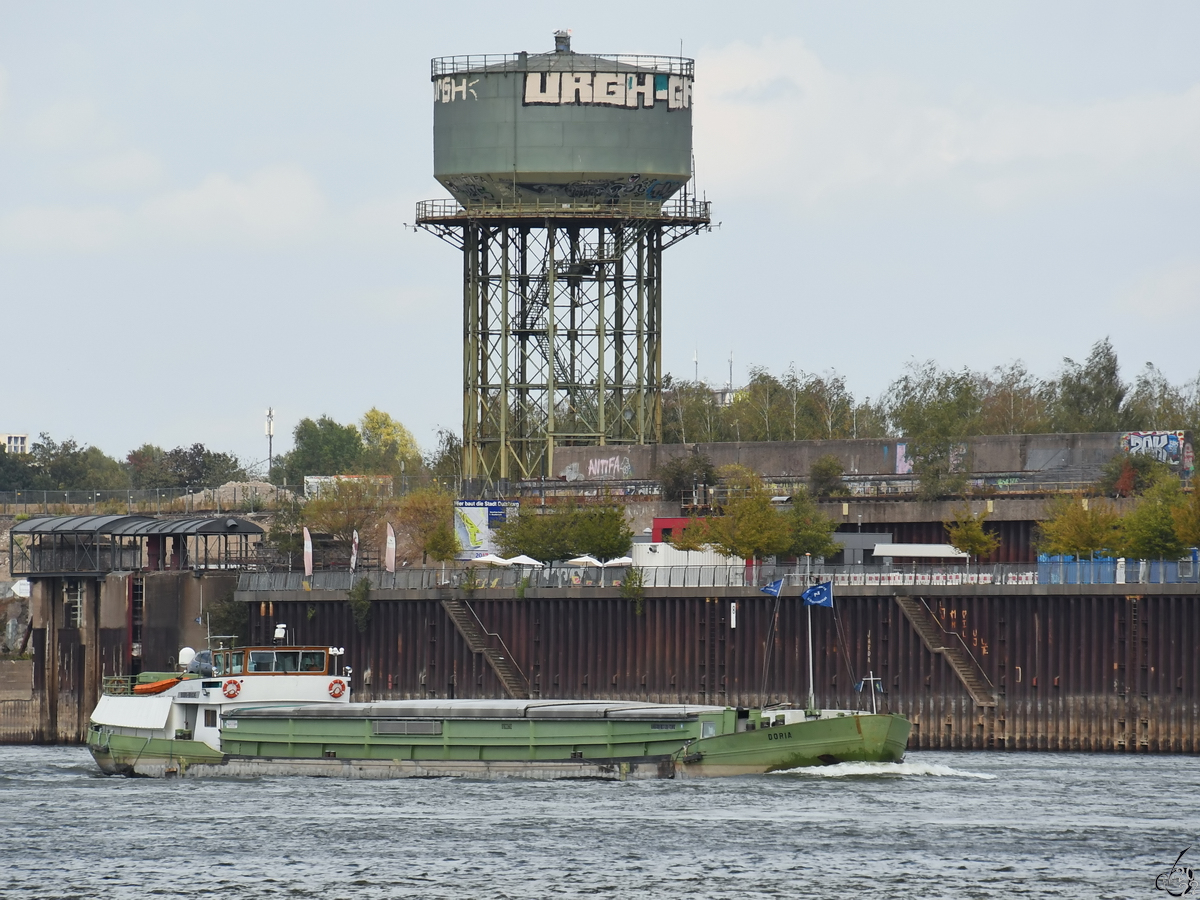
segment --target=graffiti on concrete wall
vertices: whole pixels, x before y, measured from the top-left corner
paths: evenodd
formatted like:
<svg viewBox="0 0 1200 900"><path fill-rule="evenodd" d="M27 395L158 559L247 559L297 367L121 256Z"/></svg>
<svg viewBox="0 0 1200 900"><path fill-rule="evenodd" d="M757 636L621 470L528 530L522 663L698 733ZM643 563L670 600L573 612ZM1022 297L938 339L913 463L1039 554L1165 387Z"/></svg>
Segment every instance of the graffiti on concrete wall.
<svg viewBox="0 0 1200 900"><path fill-rule="evenodd" d="M1190 475L1194 470L1194 452L1190 433L1182 431L1149 431L1145 432L1126 432L1121 437L1121 450L1126 453L1147 455L1158 461L1179 469L1184 473Z"/></svg>
<svg viewBox="0 0 1200 900"><path fill-rule="evenodd" d="M584 462L576 462L568 464L562 474L568 482L588 480L627 480L633 478L633 468L628 457L617 454L595 457Z"/></svg>
<svg viewBox="0 0 1200 900"><path fill-rule="evenodd" d="M583 105L617 107L630 109L653 108L658 101L664 101L669 111L690 108L692 100L692 78L687 76L647 73L527 72L525 79L523 105Z"/></svg>

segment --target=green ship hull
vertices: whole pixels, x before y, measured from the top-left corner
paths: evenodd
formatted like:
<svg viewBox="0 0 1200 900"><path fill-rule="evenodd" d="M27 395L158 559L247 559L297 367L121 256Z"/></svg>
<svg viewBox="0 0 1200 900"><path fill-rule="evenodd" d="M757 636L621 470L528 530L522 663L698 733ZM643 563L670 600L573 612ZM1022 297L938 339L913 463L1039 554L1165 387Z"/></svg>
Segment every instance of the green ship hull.
<svg viewBox="0 0 1200 900"><path fill-rule="evenodd" d="M150 776L222 776L301 775L354 778L445 777L609 778L614 779L743 775L852 761L898 762L903 758L911 724L901 716L825 711L818 714L593 701L416 701L396 704L385 703L239 709L222 715L220 751L200 741L131 733L93 725L87 744L101 769L110 774Z"/></svg>

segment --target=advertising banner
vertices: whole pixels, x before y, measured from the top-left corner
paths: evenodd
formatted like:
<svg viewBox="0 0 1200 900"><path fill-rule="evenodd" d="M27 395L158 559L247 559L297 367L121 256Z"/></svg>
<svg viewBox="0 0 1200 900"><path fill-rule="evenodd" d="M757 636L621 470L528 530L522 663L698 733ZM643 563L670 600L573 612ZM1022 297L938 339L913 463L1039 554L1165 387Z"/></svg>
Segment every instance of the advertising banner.
<svg viewBox="0 0 1200 900"><path fill-rule="evenodd" d="M493 530L501 525L511 516L517 516L519 509L519 503L510 501L455 501L455 532L460 548L458 559L471 559L499 552L494 543Z"/></svg>

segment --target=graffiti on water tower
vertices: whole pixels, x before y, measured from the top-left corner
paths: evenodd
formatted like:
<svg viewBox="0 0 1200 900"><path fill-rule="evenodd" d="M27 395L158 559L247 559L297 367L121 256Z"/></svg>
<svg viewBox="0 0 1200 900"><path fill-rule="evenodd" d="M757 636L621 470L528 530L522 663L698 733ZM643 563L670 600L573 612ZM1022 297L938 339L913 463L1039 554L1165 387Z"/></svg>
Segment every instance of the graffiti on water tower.
<svg viewBox="0 0 1200 900"><path fill-rule="evenodd" d="M632 109L653 108L659 100L665 103L669 111L690 108L692 100L692 78L683 75L644 73L528 72L525 78L524 105L575 105L602 106Z"/></svg>
<svg viewBox="0 0 1200 900"><path fill-rule="evenodd" d="M1194 455L1191 435L1183 431L1149 431L1145 432L1127 432L1121 436L1121 451L1130 454L1141 454L1150 456L1156 460L1181 469L1184 474L1190 475L1194 469Z"/></svg>
<svg viewBox="0 0 1200 900"><path fill-rule="evenodd" d="M609 456L595 457L584 462L574 462L567 465L562 474L568 482L587 480L625 480L633 478L633 469L629 457L618 454Z"/></svg>

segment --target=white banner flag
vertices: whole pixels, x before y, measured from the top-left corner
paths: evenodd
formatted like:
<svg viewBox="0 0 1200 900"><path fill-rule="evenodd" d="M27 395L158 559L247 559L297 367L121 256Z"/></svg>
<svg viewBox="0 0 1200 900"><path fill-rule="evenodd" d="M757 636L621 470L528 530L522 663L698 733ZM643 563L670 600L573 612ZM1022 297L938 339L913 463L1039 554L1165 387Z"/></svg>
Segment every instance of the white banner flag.
<svg viewBox="0 0 1200 900"><path fill-rule="evenodd" d="M304 569L306 577L311 577L313 573L313 546L311 536L307 527L303 527L303 545Z"/></svg>
<svg viewBox="0 0 1200 900"><path fill-rule="evenodd" d="M396 537L394 529L391 523L387 523L387 530L385 564L385 568L387 572L395 573L396 555Z"/></svg>
<svg viewBox="0 0 1200 900"><path fill-rule="evenodd" d="M359 551L359 536L357 530L353 530L350 564L350 571L352 572L356 571L357 562Z"/></svg>

